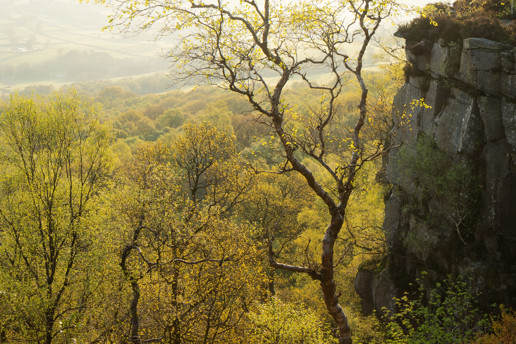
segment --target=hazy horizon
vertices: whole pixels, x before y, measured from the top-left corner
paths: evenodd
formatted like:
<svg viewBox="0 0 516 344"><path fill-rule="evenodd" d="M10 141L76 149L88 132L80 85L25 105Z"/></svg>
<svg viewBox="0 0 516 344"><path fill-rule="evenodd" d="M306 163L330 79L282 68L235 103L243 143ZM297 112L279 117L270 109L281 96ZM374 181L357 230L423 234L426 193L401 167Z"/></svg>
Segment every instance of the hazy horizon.
<svg viewBox="0 0 516 344"><path fill-rule="evenodd" d="M0 0L0 62L0 94L5 94L17 89L22 89L28 85L49 84L58 86L72 83L135 76L156 72L165 73L169 64L162 56L173 44L166 39L154 40L152 34L146 33L130 36L118 34L101 30L106 24L110 9L94 3L81 3L77 0ZM432 1L416 0L401 0L405 3L420 6Z"/></svg>

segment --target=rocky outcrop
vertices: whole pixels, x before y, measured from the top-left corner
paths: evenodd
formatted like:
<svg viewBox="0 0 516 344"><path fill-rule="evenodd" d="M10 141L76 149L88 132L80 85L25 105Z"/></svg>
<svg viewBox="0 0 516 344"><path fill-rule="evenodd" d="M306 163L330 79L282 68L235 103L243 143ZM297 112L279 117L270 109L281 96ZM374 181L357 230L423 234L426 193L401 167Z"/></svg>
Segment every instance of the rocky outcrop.
<svg viewBox="0 0 516 344"><path fill-rule="evenodd" d="M386 199L384 228L388 250L386 261L372 269L364 268L359 271L355 283L356 290L362 296L366 312L393 307L392 297L399 296L423 270L435 280L448 274L471 277L476 291L481 293L483 306L498 302L516 308L516 48L486 39L470 38L463 41L463 46L424 42L407 42L407 57L412 66L412 72L394 100L395 116L403 129L392 139L402 147L390 152L385 161L387 183L393 188Z"/></svg>

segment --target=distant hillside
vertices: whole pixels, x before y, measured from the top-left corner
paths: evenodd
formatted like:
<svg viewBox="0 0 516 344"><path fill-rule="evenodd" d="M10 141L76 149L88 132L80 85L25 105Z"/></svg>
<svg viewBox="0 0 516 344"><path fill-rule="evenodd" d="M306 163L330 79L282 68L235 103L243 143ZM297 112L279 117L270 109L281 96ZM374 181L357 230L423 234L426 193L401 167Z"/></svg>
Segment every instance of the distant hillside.
<svg viewBox="0 0 516 344"><path fill-rule="evenodd" d="M106 14L101 6L79 4L77 0L27 0L25 1L12 1L0 3L0 56L0 87L6 92L30 83L52 82L65 83L87 81L137 75L165 70L168 63L159 55L167 43L161 42L162 46L153 40L151 34L134 37L125 37L100 30L106 22Z"/></svg>

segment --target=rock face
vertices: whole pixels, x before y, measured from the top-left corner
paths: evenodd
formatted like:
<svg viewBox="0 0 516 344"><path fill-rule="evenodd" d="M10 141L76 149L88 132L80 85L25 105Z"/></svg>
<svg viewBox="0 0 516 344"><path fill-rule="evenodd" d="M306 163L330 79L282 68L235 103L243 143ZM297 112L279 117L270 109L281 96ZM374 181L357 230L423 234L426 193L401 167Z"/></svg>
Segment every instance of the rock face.
<svg viewBox="0 0 516 344"><path fill-rule="evenodd" d="M362 297L365 312L380 311L382 307L393 308L392 298L401 295L422 271L435 280L448 274L472 277L474 290L481 293L481 307L497 302L516 308L516 48L486 39L471 38L463 41L462 46L447 46L441 41L429 46L429 42L407 42L407 57L415 70L394 99L395 116L398 121L404 121L403 129L392 139L402 147L390 152L385 161L387 183L393 188L386 199L384 229L389 253L383 263L373 269L364 268L359 271L354 287ZM423 98L425 105L418 103ZM410 47L418 47L413 52Z"/></svg>

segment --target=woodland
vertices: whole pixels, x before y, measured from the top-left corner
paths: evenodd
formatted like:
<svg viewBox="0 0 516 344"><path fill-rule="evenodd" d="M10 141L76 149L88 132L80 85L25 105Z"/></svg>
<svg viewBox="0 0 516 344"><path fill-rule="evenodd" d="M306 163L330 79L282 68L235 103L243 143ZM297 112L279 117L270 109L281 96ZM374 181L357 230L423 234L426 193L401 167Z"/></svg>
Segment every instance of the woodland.
<svg viewBox="0 0 516 344"><path fill-rule="evenodd" d="M174 66L173 82L190 86L156 95L137 90L154 88L152 79L130 85L95 88L81 83L47 95L14 93L0 106L0 343L341 343L511 343L516 337L516 314L498 304L491 316L478 308L478 296L469 291L467 277L442 275L442 283L430 287L415 279L413 292L399 297L395 312L364 316L352 283L360 266L378 268L385 264L384 199L389 190L382 177L382 155L397 147L396 134L410 129L410 117L392 108L392 99L405 80L401 52L385 47L384 64L365 69L365 59L379 30L405 9L392 0L307 1L184 1L96 0L113 11L107 28L123 33L156 29L159 37L174 35L179 41L167 57ZM469 7L457 1L457 24L478 16L497 18L510 12L510 4L497 1L478 2ZM420 17L399 31L416 33L422 21L444 28L443 7L428 6ZM514 43L514 31L506 30L506 41ZM425 106L415 99L414 106Z"/></svg>

